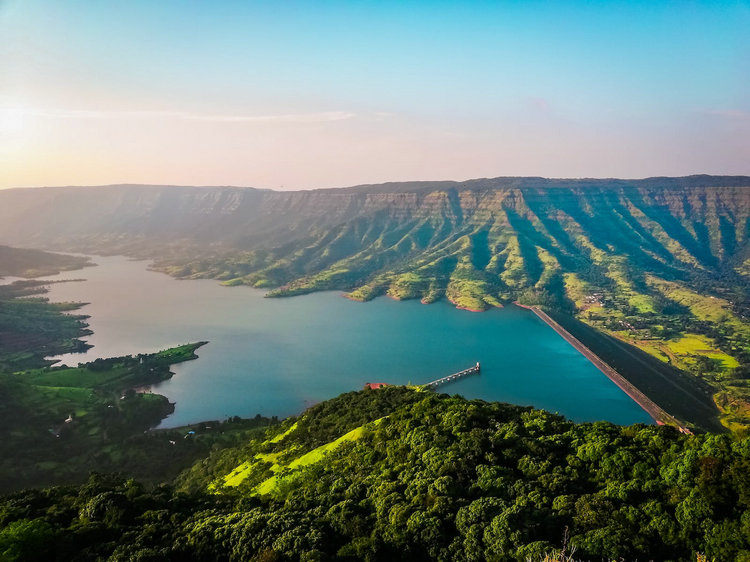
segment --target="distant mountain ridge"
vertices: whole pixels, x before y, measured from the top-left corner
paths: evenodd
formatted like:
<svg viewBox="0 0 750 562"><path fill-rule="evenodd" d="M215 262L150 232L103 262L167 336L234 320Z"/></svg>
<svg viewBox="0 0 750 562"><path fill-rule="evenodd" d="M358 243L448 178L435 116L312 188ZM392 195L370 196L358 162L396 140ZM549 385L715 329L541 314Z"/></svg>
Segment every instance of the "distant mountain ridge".
<svg viewBox="0 0 750 562"><path fill-rule="evenodd" d="M215 278L229 285L245 284L270 290L271 297L341 289L352 299L367 300L385 294L397 299L418 298L427 304L444 298L465 309L480 310L516 301L565 312L610 335L634 345L660 361L697 375L714 387L714 399L729 426L750 422L750 397L745 380L750 371L750 176L698 176L676 178L596 179L495 178L453 182L408 182L288 192L232 187L121 186L0 190L0 243L57 250L130 255L155 259L155 268L181 278Z"/></svg>
<svg viewBox="0 0 750 562"><path fill-rule="evenodd" d="M244 187L151 186L127 184L93 187L20 188L0 191L0 242L24 246L82 249L88 248L87 238L115 236L121 244L124 238L136 239L145 236L167 236L195 244L219 244L246 249L258 246L271 247L373 212L425 216L446 212L461 220L472 211L466 196L460 204L458 194L487 195L491 192L522 192L522 197L536 199L544 196L544 190L567 191L575 198L580 190L590 194L621 190L643 190L658 200L661 191L692 189L736 188L738 197L746 197L750 186L750 176L700 176L676 178L650 178L639 180L602 179L551 179L531 177L507 177L464 181L404 182L302 191L276 191Z"/></svg>
<svg viewBox="0 0 750 562"><path fill-rule="evenodd" d="M648 271L668 270L669 275L716 272L739 267L749 258L750 176L704 176L677 178L650 178L641 180L595 179L496 178L454 182L408 182L303 191L275 191L250 188L117 185L102 187L72 187L0 190L0 243L57 250L133 254L160 259L179 256L187 248L186 256L233 255L233 267L196 267L179 258L180 265L189 265L184 275L202 275L267 287L292 285L282 290L353 289L370 285L376 295L393 288L396 276L419 269L429 283L403 295L425 297L445 291L452 272L462 269L481 273L507 297L523 288L543 289L560 273L619 254ZM496 304L480 298L473 308Z"/></svg>
<svg viewBox="0 0 750 562"><path fill-rule="evenodd" d="M661 176L638 179L600 178L550 178L530 176L508 176L492 178L480 178L462 181L436 181L391 182L379 184L364 184L340 189L352 191L384 190L397 192L441 188L495 189L566 188L639 187L643 188L652 187L746 187L750 186L750 176L720 176L700 174L695 175L676 177Z"/></svg>
<svg viewBox="0 0 750 562"><path fill-rule="evenodd" d="M448 189L453 188L486 189L534 188L641 187L750 187L750 176L738 175L723 175L695 174L686 176L656 176L643 178L550 178L539 176L502 176L491 178L476 178L465 180L426 180L396 181L368 184L307 189L279 190L249 186L225 185L193 185L125 183L93 185L41 186L8 188L0 191L12 191L28 189L43 190L56 190L102 188L169 188L249 190L278 193L317 192L345 191L350 192L401 192Z"/></svg>

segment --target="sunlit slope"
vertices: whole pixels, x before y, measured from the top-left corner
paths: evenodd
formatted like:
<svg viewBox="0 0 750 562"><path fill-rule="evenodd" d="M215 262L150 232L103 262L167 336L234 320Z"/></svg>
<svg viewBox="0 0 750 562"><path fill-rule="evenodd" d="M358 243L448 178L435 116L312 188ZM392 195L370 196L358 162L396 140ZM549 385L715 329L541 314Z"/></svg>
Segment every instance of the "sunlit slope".
<svg viewBox="0 0 750 562"><path fill-rule="evenodd" d="M303 453L297 446L293 446L288 449L278 446L276 451L271 453L258 453L251 460L243 462L230 473L210 484L209 489L213 491L220 491L229 487L239 487L249 481L260 481L255 487L247 488L252 495L264 495L277 493L283 488L293 485L295 478L300 471L325 459L328 454L333 452L343 445L357 440L385 418L381 418L368 425L359 426L330 442ZM261 443L261 447L270 445L272 440ZM268 477L269 471L273 474Z"/></svg>
<svg viewBox="0 0 750 562"><path fill-rule="evenodd" d="M118 243L81 235L67 243L145 252L153 244L171 245L177 256L162 261L161 268L180 277L215 277L229 284L243 283L273 290L273 296L327 289L347 290L353 298L365 300L386 293L397 298L419 298L429 302L445 296L466 308L483 309L528 293L562 302L565 272L574 272L593 285L630 292L635 303L644 302L637 295L649 293L640 273L647 272L668 280L692 281L695 276L711 279L722 276L730 284L742 284L747 249L750 188L674 187L659 188L603 187L554 188L487 188L457 187L401 193L333 191L263 194L264 203L248 212L245 223L238 226L241 204L234 210L223 207L188 230L176 232L183 243L205 249L194 259L185 258L174 246L177 239L154 237L146 244L118 235ZM224 217L215 227L226 232L218 242L202 238L203 223L212 223L216 213ZM164 256L164 252L151 249L155 256Z"/></svg>
<svg viewBox="0 0 750 562"><path fill-rule="evenodd" d="M188 529L188 544L229 545L246 559L269 543L275 548L303 548L307 543L289 537L315 537L320 548L337 552L336 558L387 560L543 560L541 553L554 551L564 542L585 560L616 559L695 560L695 552L705 552L714 560L744 560L750 538L741 525L747 516L747 441L730 435L682 435L673 428L637 425L622 428L608 423L574 424L558 416L530 408L413 391L399 386L345 394L317 405L260 438L233 449L218 450L179 477L180 491L209 491L218 505L237 506L232 510L210 509L194 510Z"/></svg>

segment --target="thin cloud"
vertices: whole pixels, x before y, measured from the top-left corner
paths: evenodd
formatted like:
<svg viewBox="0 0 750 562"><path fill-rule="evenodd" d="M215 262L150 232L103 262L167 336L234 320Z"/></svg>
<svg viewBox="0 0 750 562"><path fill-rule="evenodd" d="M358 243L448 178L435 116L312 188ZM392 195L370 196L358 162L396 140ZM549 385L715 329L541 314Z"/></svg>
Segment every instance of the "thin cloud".
<svg viewBox="0 0 750 562"><path fill-rule="evenodd" d="M355 114L350 112L337 111L333 112L326 112L295 114L265 115L256 116L236 115L212 115L190 114L179 114L179 118L194 120L224 122L280 122L303 123L310 123L336 121L346 120L355 117Z"/></svg>
<svg viewBox="0 0 750 562"><path fill-rule="evenodd" d="M721 117L729 119L739 120L743 120L750 119L750 111L746 111L737 109L728 109L724 110L707 110L703 112L709 115Z"/></svg>
<svg viewBox="0 0 750 562"><path fill-rule="evenodd" d="M338 111L289 114L252 115L209 114L166 111L109 111L87 110L52 110L22 109L24 115L49 118L70 119L131 119L135 118L148 119L171 119L210 122L241 123L317 123L339 121L350 119L356 116L354 112Z"/></svg>
<svg viewBox="0 0 750 562"><path fill-rule="evenodd" d="M550 110L550 105L547 99L540 97L530 97L526 99L528 104L531 108L543 113L548 113Z"/></svg>

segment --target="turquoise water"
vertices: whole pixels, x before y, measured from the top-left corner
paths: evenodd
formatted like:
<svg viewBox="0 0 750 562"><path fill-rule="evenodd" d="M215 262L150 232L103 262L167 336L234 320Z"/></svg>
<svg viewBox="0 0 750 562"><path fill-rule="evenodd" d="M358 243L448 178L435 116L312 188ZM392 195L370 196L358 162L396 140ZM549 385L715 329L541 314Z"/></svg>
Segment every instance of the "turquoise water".
<svg viewBox="0 0 750 562"><path fill-rule="evenodd" d="M424 383L482 362L482 373L441 387L441 392L544 408L578 421L608 420L619 424L651 423L650 417L612 382L533 313L513 306L477 314L458 310L443 302L425 306L416 301L397 302L384 297L368 303L351 302L333 291L283 299L264 299L262 291L246 287L226 288L211 280L180 281L146 269L146 262L133 262L121 257L95 257L98 267L62 274L54 278L84 278L88 280L51 285L51 300L89 302L80 312L91 315L90 326L95 332L87 341L95 346L86 353L60 356L69 366L100 357L155 351L174 345L206 339L211 342L197 351L200 359L174 366L175 377L153 388L176 403L176 412L162 423L165 427L232 416L276 415L282 418L340 393L361 388L367 382Z"/></svg>

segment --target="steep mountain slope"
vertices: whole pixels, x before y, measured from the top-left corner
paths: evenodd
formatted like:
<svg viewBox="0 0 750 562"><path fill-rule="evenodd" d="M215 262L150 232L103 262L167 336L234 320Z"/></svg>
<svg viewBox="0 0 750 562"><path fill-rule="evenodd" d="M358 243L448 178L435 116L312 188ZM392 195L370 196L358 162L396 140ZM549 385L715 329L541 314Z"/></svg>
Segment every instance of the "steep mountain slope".
<svg viewBox="0 0 750 562"><path fill-rule="evenodd" d="M96 237L104 237L104 243L113 244L116 236L121 242L164 235L168 240L151 239L150 244L183 240L199 245L217 244L243 249L278 248L285 242L319 237L323 230L369 219L380 229L397 226L405 230L407 220L421 222L429 218L432 225L447 221L453 228L494 218L497 227L516 227L504 213L509 209L527 218L528 213L552 209L562 211L575 220L602 209L613 200L648 208L655 206L686 221L722 217L744 231L742 211L747 212L747 192L743 187L750 186L750 178L735 177L692 176L687 178L668 178L631 181L619 180L545 180L541 178L502 178L461 182L417 182L310 191L286 192L229 187L121 186L21 189L0 191L0 240L18 245L53 244L79 248ZM443 228L432 233L438 242L449 233ZM717 186L722 188L718 206L712 205ZM687 250L695 250L709 240L701 239ZM422 232L423 246L434 237ZM359 242L359 248L364 248L368 239Z"/></svg>
<svg viewBox="0 0 750 562"><path fill-rule="evenodd" d="M139 252L163 258L167 247L178 252L177 268L169 270L172 274L208 276L265 287L281 287L280 293L328 289L357 289L352 296L365 299L387 292L399 298L417 297L430 301L445 296L468 308L484 308L518 296L525 290L559 292L564 283L576 285L578 278L564 279L563 274L591 271L590 278L631 292L635 290L627 270L635 268L672 280L698 275L729 275L740 281L747 272L750 201L750 178L689 177L642 180L544 180L540 178L502 178L453 184L449 182L362 186L348 189L285 193L237 188L195 188L132 186L11 190L0 193L0 240L18 244L84 250ZM193 256L197 246L201 260L187 263L178 250L187 246Z"/></svg>
<svg viewBox="0 0 750 562"><path fill-rule="evenodd" d="M233 187L112 186L104 188L55 188L0 191L0 242L56 249L133 254L155 258L157 268L179 277L212 277L228 283L270 288L272 297L329 289L344 290L354 299L367 300L386 293L395 298L418 298L427 303L445 297L464 309L481 310L512 301L543 305L574 315L585 322L639 348L660 361L698 376L713 386L716 401L731 428L750 419L747 381L750 361L750 177L692 176L638 180L555 180L540 178L501 178L454 182L417 182L298 192L279 192Z"/></svg>

